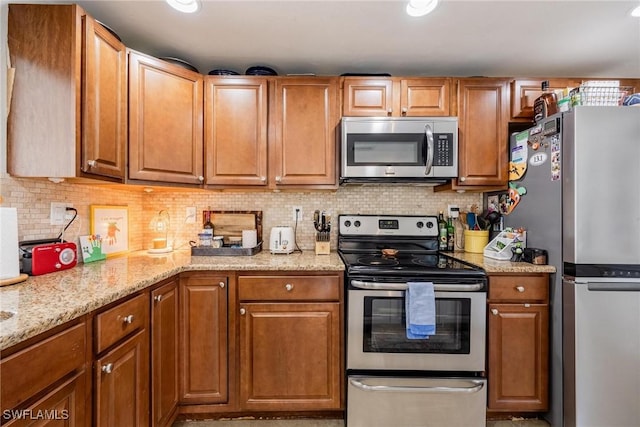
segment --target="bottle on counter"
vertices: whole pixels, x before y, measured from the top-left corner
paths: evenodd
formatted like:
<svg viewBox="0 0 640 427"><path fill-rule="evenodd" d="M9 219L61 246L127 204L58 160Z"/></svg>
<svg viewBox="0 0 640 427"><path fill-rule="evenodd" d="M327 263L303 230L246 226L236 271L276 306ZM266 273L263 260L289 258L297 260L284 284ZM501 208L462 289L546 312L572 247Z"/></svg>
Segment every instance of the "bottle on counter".
<svg viewBox="0 0 640 427"><path fill-rule="evenodd" d="M541 87L543 93L535 100L534 105L534 119L536 123L549 116L557 113L557 98L555 92L549 89L549 81L543 81Z"/></svg>
<svg viewBox="0 0 640 427"><path fill-rule="evenodd" d="M453 221L453 217L449 216L447 222L447 250L450 251L454 251L455 247L455 229Z"/></svg>
<svg viewBox="0 0 640 427"><path fill-rule="evenodd" d="M211 221L211 212L207 210L207 211L204 212L204 221L202 233L204 233L208 234L212 236L214 235L214 226L212 222Z"/></svg>
<svg viewBox="0 0 640 427"><path fill-rule="evenodd" d="M448 242L447 233L447 224L444 218L443 211L439 211L438 220L439 240L438 249L443 251L447 249L447 240Z"/></svg>

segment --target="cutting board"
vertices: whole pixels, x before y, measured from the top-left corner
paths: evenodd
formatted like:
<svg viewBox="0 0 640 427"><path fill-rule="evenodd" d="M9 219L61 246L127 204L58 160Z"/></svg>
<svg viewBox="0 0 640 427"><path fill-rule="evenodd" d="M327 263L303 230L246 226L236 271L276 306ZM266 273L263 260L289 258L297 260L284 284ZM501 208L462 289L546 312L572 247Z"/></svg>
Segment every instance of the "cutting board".
<svg viewBox="0 0 640 427"><path fill-rule="evenodd" d="M214 226L214 234L218 236L223 236L226 243L229 237L242 237L242 230L257 229L257 241L262 242L262 211L213 211L209 211L211 220Z"/></svg>

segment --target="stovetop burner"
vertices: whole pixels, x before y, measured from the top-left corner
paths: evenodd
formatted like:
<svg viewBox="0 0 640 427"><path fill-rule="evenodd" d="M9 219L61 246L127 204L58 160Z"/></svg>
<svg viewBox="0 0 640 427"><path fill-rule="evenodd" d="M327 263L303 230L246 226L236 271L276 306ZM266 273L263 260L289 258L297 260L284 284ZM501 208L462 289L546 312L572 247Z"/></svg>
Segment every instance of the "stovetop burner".
<svg viewBox="0 0 640 427"><path fill-rule="evenodd" d="M357 263L361 265L378 266L394 266L399 264L398 258L393 257L379 256L374 255L372 256L367 256L361 257L357 259Z"/></svg>

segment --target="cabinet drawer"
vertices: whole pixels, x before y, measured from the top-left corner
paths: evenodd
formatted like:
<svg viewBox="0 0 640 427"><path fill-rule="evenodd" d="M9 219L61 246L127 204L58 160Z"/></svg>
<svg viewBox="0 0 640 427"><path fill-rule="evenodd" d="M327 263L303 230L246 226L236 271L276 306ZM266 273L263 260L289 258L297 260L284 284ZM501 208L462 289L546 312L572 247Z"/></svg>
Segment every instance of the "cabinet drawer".
<svg viewBox="0 0 640 427"><path fill-rule="evenodd" d="M489 276L489 292L488 296L489 300L494 301L502 300L505 301L547 301L549 296L549 280L547 275L515 275L511 276Z"/></svg>
<svg viewBox="0 0 640 427"><path fill-rule="evenodd" d="M244 301L250 300L273 301L318 300L335 301L339 300L340 294L340 282L339 277L335 276L242 276L238 278L239 294L239 300Z"/></svg>
<svg viewBox="0 0 640 427"><path fill-rule="evenodd" d="M2 376L0 400L3 410L13 408L19 403L32 396L62 378L69 373L81 368L85 364L86 344L86 326L84 322L70 327L66 330L43 340L23 350L4 359L0 364L0 369Z"/></svg>
<svg viewBox="0 0 640 427"><path fill-rule="evenodd" d="M147 324L147 320L149 316L149 308L148 295L142 294L126 301L106 311L95 316L96 344L96 353L100 353L126 336L135 331L142 328Z"/></svg>

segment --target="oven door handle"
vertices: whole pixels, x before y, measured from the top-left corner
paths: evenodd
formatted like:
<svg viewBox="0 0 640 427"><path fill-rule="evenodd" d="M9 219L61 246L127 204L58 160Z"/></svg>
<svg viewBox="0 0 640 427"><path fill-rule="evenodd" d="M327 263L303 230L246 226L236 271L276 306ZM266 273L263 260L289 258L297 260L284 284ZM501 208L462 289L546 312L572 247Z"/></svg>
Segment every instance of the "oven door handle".
<svg viewBox="0 0 640 427"><path fill-rule="evenodd" d="M470 383L475 385L468 387L455 387L435 386L431 387L427 386L414 387L402 386L368 385L354 378L349 379L350 384L359 389L365 391L375 392L377 391L386 392L435 393L460 393L469 394L479 392L484 386L484 382L471 380Z"/></svg>
<svg viewBox="0 0 640 427"><path fill-rule="evenodd" d="M351 280L350 282L353 287L366 290L385 290L400 291L408 289L408 283L369 282L358 280ZM448 284L440 284L434 283L434 291L442 291L465 292L481 291L483 288L483 283L471 284L456 284L452 285Z"/></svg>

